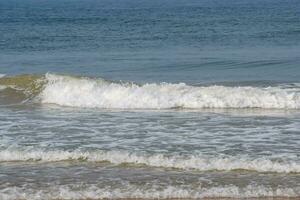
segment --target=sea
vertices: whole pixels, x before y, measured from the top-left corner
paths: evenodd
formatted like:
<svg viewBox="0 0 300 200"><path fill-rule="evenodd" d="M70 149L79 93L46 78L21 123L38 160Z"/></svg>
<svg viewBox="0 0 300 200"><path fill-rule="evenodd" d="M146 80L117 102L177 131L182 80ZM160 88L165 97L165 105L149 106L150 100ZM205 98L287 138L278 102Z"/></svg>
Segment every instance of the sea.
<svg viewBox="0 0 300 200"><path fill-rule="evenodd" d="M30 200L154 199L300 199L300 0L0 0L0 200Z"/></svg>

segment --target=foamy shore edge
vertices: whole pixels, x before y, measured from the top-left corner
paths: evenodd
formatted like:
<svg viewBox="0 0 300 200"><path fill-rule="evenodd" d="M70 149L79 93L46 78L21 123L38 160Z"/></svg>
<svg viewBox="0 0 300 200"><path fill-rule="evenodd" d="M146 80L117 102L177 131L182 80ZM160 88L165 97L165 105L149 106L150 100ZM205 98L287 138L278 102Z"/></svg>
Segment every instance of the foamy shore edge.
<svg viewBox="0 0 300 200"><path fill-rule="evenodd" d="M98 151L46 151L42 150L26 151L16 151L4 150L0 152L0 162L49 162L72 161L99 162L108 162L115 165L126 164L144 165L153 167L170 168L174 168L188 170L206 171L215 170L222 171L241 170L245 170L261 172L292 173L300 173L300 165L299 160L287 160L284 162L267 157L263 158L256 158L256 159L245 156L236 157L228 156L227 157L221 156L194 155L187 157L171 155L157 154L139 154L132 152L108 151L96 150Z"/></svg>
<svg viewBox="0 0 300 200"><path fill-rule="evenodd" d="M213 199L224 200L228 199L267 200L276 199L280 200L291 199L299 199L300 197L299 188L281 188L273 189L262 186L253 186L249 185L243 189L236 186L213 187L211 188L185 189L178 187L174 187L170 186L159 190L152 188L144 189L139 187L127 185L125 188L117 188L113 189L107 188L99 188L96 186L91 186L85 189L77 187L72 189L73 188L67 186L55 187L50 187L45 190L34 190L29 188L19 187L13 187L2 189L0 192L0 198L3 200L27 199L34 200L40 199L49 200L61 200L68 199L80 200L113 199Z"/></svg>
<svg viewBox="0 0 300 200"><path fill-rule="evenodd" d="M214 198L209 197L207 198L174 198L158 199L161 200L198 200L196 199L205 200L299 200L300 198L300 197L268 197L250 198L240 198L228 197L224 198L212 197ZM118 198L116 199L113 200L152 200L154 199L140 198ZM104 200L102 199L78 199L81 200ZM65 200L63 199L54 199L57 200Z"/></svg>

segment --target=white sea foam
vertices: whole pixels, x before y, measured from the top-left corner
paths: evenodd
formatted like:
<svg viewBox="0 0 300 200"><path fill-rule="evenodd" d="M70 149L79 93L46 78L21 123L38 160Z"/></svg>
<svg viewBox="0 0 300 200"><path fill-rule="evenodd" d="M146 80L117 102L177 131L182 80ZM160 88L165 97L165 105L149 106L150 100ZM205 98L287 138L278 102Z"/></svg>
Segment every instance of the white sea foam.
<svg viewBox="0 0 300 200"><path fill-rule="evenodd" d="M8 87L0 85L0 91L6 89Z"/></svg>
<svg viewBox="0 0 300 200"><path fill-rule="evenodd" d="M8 86L0 85L0 91L6 89L7 87ZM4 77L6 75L4 74L0 74L0 78Z"/></svg>
<svg viewBox="0 0 300 200"><path fill-rule="evenodd" d="M153 199L186 198L242 198L265 197L300 197L300 188L279 188L272 188L263 186L251 185L242 188L232 185L207 188L199 187L193 189L176 186L167 186L163 188L151 187L146 188L142 186L137 186L128 184L120 188L100 187L96 185L82 186L75 185L55 186L50 186L46 189L33 189L25 187L11 187L0 190L0 199L4 200L21 199L28 199L32 200L37 199L82 199L80 200L89 199L113 199L130 198Z"/></svg>
<svg viewBox="0 0 300 200"><path fill-rule="evenodd" d="M241 170L249 170L261 172L293 173L300 173L300 162L297 160L291 160L281 161L268 158L257 158L255 159L244 156L236 157L206 156L202 155L185 157L181 156L167 156L162 154L146 155L140 155L133 153L114 151L95 151L91 152L69 151L18 151L4 150L0 152L0 162L25 161L32 161L51 162L71 160L81 160L91 162L101 162L106 161L117 165L127 163L145 165L154 167L171 168L175 168L189 170L198 170L202 171L217 170L222 170L226 171L243 169Z"/></svg>
<svg viewBox="0 0 300 200"><path fill-rule="evenodd" d="M293 88L269 87L265 88L253 87L236 87L214 86L199 87L187 85L183 83L177 84L160 83L162 84L143 84L145 85L115 83L99 80L83 78L75 78L50 74L46 74L46 78L48 82L40 96L42 103L51 103L66 106L82 107L107 108L136 109L151 109L186 108L190 109L211 108L255 108L278 109L300 109L300 90Z"/></svg>

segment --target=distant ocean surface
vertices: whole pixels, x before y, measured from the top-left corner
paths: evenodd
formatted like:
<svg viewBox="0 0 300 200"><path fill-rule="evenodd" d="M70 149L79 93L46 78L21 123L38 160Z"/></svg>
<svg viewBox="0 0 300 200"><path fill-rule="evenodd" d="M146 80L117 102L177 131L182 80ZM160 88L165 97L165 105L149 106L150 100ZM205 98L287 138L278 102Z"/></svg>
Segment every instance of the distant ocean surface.
<svg viewBox="0 0 300 200"><path fill-rule="evenodd" d="M0 0L0 199L6 200L21 199L97 199L142 198L146 199L239 198L252 198L271 199L292 197L296 199L300 198L300 1L296 0L105 0Z"/></svg>

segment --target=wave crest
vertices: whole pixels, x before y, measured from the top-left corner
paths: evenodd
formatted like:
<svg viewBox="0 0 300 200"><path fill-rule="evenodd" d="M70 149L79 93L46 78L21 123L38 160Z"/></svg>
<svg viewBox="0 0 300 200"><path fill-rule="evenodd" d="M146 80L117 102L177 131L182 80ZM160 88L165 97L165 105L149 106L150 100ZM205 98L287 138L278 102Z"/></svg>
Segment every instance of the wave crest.
<svg viewBox="0 0 300 200"><path fill-rule="evenodd" d="M134 109L158 109L181 108L193 109L210 108L256 108L279 109L300 109L300 91L293 89L285 89L277 87L260 88L256 87L236 87L214 86L199 87L187 85L183 83L177 84L170 84L166 83L156 84L143 84L145 85L114 83L104 81L100 81L89 79L73 79L62 77L55 75L48 74L46 76L48 83L40 95L42 103L51 103L65 106L103 108Z"/></svg>
<svg viewBox="0 0 300 200"><path fill-rule="evenodd" d="M188 170L210 171L213 170L227 171L234 170L246 170L262 172L293 173L300 173L300 163L296 160L289 160L281 161L268 158L250 158L245 156L235 157L225 157L217 156L215 157L202 155L185 157L181 156L167 156L162 154L146 155L140 155L133 153L114 151L95 151L91 152L71 151L43 151L39 150L33 151L13 151L5 150L0 152L0 162L31 161L52 162L72 160L76 160L92 162L108 162L119 165L128 163L130 164L145 165L153 167L174 168Z"/></svg>
<svg viewBox="0 0 300 200"><path fill-rule="evenodd" d="M124 83L107 81L99 78L95 79L91 78L77 77L57 75L48 73L44 76L27 75L23 75L15 77L6 77L0 78L0 85L24 91L29 97L34 97L44 104L56 104L62 106L113 109L161 109L182 108L191 109L214 108L236 108L234 109L247 108L276 109L300 109L300 87L296 84L286 87L253 87L247 86L239 87L219 86L215 85L207 86L191 86L183 83L175 84L165 83L140 85L132 83Z"/></svg>

